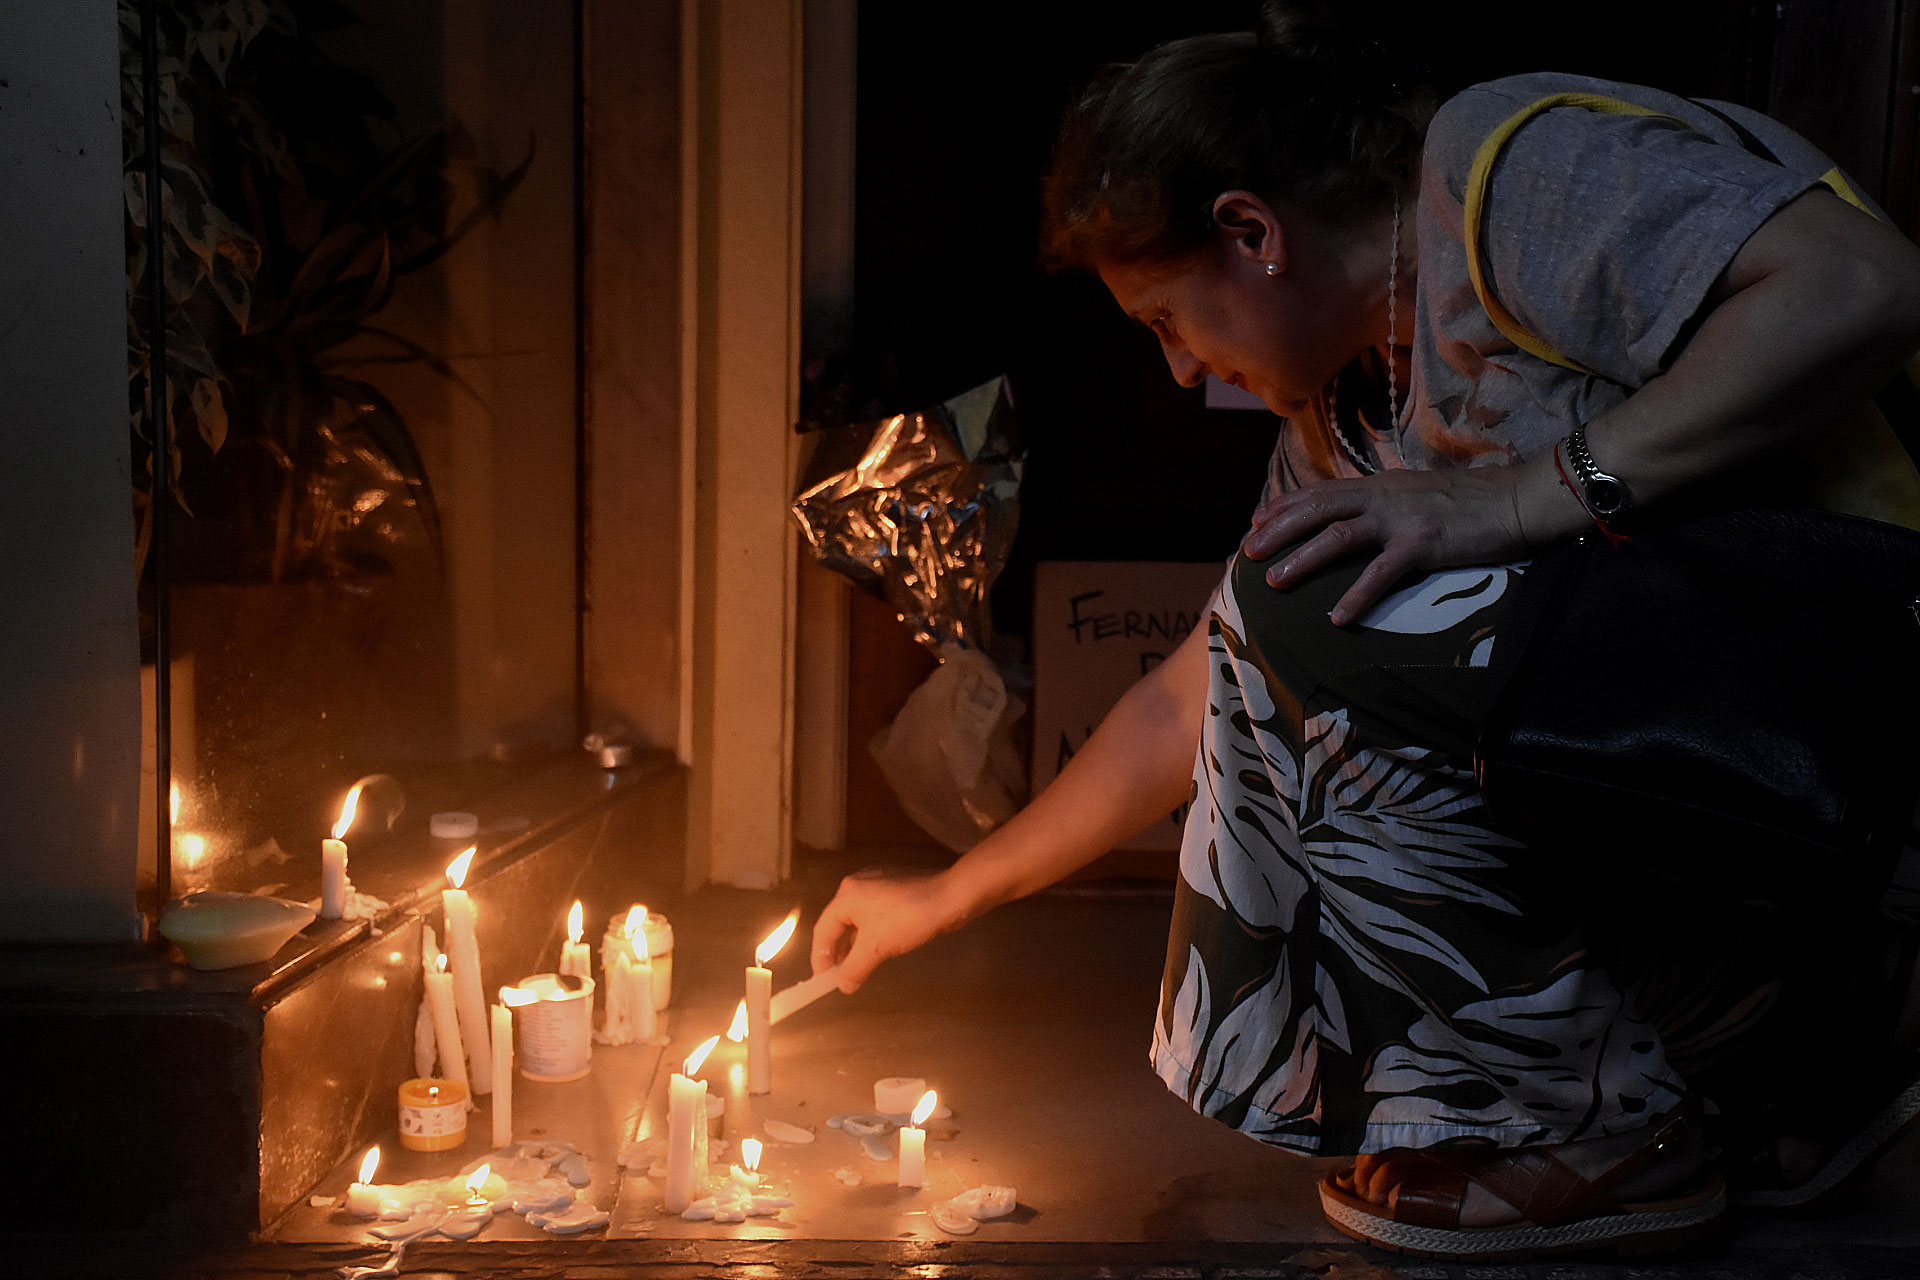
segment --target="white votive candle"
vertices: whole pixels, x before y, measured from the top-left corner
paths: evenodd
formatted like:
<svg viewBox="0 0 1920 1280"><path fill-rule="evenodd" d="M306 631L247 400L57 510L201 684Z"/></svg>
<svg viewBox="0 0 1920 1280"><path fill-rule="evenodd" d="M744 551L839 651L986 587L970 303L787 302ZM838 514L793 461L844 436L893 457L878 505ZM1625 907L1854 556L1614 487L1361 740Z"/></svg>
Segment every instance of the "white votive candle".
<svg viewBox="0 0 1920 1280"><path fill-rule="evenodd" d="M771 1015L772 973L766 967L791 939L797 925L799 913L795 908L755 949L755 965L745 971L746 1030L748 1077L748 1093L756 1095L770 1094L772 1081Z"/></svg>
<svg viewBox="0 0 1920 1280"><path fill-rule="evenodd" d="M433 945L429 926L426 949L432 964L423 966L423 975L437 1050L440 1076L459 1081L463 1085L469 1084L464 1050L457 1019L452 975L448 970L448 958Z"/></svg>
<svg viewBox="0 0 1920 1280"><path fill-rule="evenodd" d="M348 850L343 838L354 822L361 788L357 783L349 791L344 799L340 815L330 832L331 838L323 840L320 917L326 919L342 919L351 887L347 876Z"/></svg>
<svg viewBox="0 0 1920 1280"><path fill-rule="evenodd" d="M706 1082L693 1078L719 1039L716 1035L705 1042L687 1058L682 1071L672 1075L669 1086L667 1174L664 1192L664 1207L669 1214L680 1214L705 1191L705 1159L707 1127Z"/></svg>
<svg viewBox="0 0 1920 1280"><path fill-rule="evenodd" d="M381 1189L371 1183L380 1159L380 1148L376 1145L367 1151L360 1166L358 1178L348 1188L345 1204L347 1211L361 1217L375 1217L380 1214L383 1195Z"/></svg>
<svg viewBox="0 0 1920 1280"><path fill-rule="evenodd" d="M488 1017L475 924L475 907L469 895L462 887L477 849L469 848L451 863L446 871L449 887L441 894L460 1035L468 1054L470 1087L475 1095L491 1092L492 1076Z"/></svg>
<svg viewBox="0 0 1920 1280"><path fill-rule="evenodd" d="M937 1094L928 1089L911 1112L910 1124L900 1130L898 1173L898 1186L918 1188L925 1184L925 1149L926 1131L920 1127L937 1106Z"/></svg>

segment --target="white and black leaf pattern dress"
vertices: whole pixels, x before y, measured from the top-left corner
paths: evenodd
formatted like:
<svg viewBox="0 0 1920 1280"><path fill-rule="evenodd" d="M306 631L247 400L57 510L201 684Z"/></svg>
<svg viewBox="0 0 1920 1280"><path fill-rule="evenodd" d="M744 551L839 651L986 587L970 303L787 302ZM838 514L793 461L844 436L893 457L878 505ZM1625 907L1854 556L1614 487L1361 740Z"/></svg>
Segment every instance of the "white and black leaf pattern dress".
<svg viewBox="0 0 1920 1280"><path fill-rule="evenodd" d="M1571 1139L1636 1127L1680 1103L1683 1089L1654 1028L1635 1013L1606 969L1590 961L1585 922L1550 880L1528 873L1526 850L1488 826L1471 775L1471 746L1502 601L1515 567L1442 571L1386 599L1353 628L1335 629L1325 616L1356 570L1335 570L1282 594L1265 585L1262 566L1241 557L1227 576L1209 620L1210 685L1151 1060L1162 1079L1197 1109L1261 1140L1308 1154L1355 1153L1476 1138L1504 1145Z"/></svg>

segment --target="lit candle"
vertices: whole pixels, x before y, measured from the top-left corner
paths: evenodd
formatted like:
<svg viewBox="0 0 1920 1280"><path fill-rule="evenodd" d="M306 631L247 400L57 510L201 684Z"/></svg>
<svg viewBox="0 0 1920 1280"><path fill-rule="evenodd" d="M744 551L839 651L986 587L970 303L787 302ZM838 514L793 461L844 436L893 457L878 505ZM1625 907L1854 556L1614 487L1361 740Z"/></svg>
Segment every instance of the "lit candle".
<svg viewBox="0 0 1920 1280"><path fill-rule="evenodd" d="M457 1019L452 975L448 970L448 960L435 943L431 927L426 927L423 943L423 975L438 1055L441 1074L464 1085L469 1084L463 1046Z"/></svg>
<svg viewBox="0 0 1920 1280"><path fill-rule="evenodd" d="M631 909L625 927L637 957L631 964L627 977L632 1024L631 1034L634 1040L643 1044L650 1042L656 1034L655 1016L654 973L650 940L645 927L647 912L645 906L637 907L638 920Z"/></svg>
<svg viewBox="0 0 1920 1280"><path fill-rule="evenodd" d="M898 1186L918 1188L924 1185L926 1131L920 1127L937 1107L937 1096L934 1090L927 1090L913 1109L909 1125L900 1130Z"/></svg>
<svg viewBox="0 0 1920 1280"><path fill-rule="evenodd" d="M376 1217L380 1214L382 1194L380 1190L371 1183L380 1159L380 1148L376 1145L366 1152L360 1166L358 1178L348 1188L345 1206L348 1212L363 1217Z"/></svg>
<svg viewBox="0 0 1920 1280"><path fill-rule="evenodd" d="M489 1029L475 925L475 907L469 895L462 887L477 849L470 847L447 866L446 875L449 887L441 893L448 951L461 1040L468 1050L471 1089L475 1095L490 1093L492 1086L491 1054L487 1052Z"/></svg>
<svg viewBox="0 0 1920 1280"><path fill-rule="evenodd" d="M706 1083L693 1078L720 1038L716 1036L704 1042L684 1061L683 1071L672 1075L669 1090L667 1173L665 1187L665 1210L671 1214L680 1214L705 1191L707 1126Z"/></svg>
<svg viewBox="0 0 1920 1280"><path fill-rule="evenodd" d="M567 919L568 939L563 945L557 970L560 975L587 978L591 976L591 948L581 941L583 922L582 902L576 900L569 911Z"/></svg>
<svg viewBox="0 0 1920 1280"><path fill-rule="evenodd" d="M353 823L361 788L357 783L346 795L339 818L333 826L330 839L323 840L320 917L326 919L339 919L343 917L351 887L347 874L348 849L343 838Z"/></svg>
<svg viewBox="0 0 1920 1280"><path fill-rule="evenodd" d="M601 961L604 969L611 969L614 955L625 952L635 964L644 960L652 965L653 1007L657 1012L666 1009L670 1003L674 941L672 926L666 918L638 903L623 913L610 917L601 944Z"/></svg>
<svg viewBox="0 0 1920 1280"><path fill-rule="evenodd" d="M511 988L500 989L500 1002L491 1010L491 1063L494 1080L492 1096L492 1144L497 1151L512 1145L512 1108L513 1018L510 997Z"/></svg>
<svg viewBox="0 0 1920 1280"><path fill-rule="evenodd" d="M794 933L800 915L796 907L783 921L755 950L755 966L746 969L746 987L748 1090L750 1094L768 1094L772 1084L771 1019L772 974L765 966L782 950Z"/></svg>
<svg viewBox="0 0 1920 1280"><path fill-rule="evenodd" d="M757 1167L762 1155L763 1145L756 1139L749 1137L741 1139L740 1148L743 1166L732 1166L730 1170L731 1180L742 1187L751 1188L758 1185L760 1179L757 1173Z"/></svg>

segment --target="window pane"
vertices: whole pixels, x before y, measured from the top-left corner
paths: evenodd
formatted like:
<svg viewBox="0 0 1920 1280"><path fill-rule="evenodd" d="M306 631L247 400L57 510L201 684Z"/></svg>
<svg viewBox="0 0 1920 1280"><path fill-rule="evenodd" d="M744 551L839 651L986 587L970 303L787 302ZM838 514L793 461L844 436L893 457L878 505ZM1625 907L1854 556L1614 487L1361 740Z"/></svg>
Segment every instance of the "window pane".
<svg viewBox="0 0 1920 1280"><path fill-rule="evenodd" d="M574 39L571 8L527 0L358 0L346 10L279 3L163 4L164 57L186 56L162 84L178 505L172 507L169 578L175 730L172 773L182 792L175 838L174 892L205 887L317 894L318 844L351 782L390 772L409 794L408 825L459 799L460 762L517 762L566 748L576 733L577 645L575 494ZM371 794L354 857L378 850L387 801ZM130 103L129 158L137 170L140 112ZM134 403L144 390L142 342L136 332Z"/></svg>

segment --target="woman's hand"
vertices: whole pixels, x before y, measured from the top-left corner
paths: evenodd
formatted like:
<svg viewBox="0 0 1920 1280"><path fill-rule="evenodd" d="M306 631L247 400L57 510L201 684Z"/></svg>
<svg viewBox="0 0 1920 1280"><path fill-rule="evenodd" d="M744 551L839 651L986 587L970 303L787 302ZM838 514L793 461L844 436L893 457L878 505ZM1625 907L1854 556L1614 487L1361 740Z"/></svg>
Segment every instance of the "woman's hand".
<svg viewBox="0 0 1920 1280"><path fill-rule="evenodd" d="M1551 502L1551 490L1543 490L1538 459L1535 463L1426 471L1392 471L1369 477L1321 482L1271 499L1257 510L1244 549L1254 560L1264 560L1285 548L1292 548L1266 571L1269 584L1282 589L1331 564L1373 547L1380 551L1329 613L1335 625L1345 625L1363 614L1401 580L1417 572L1468 564L1498 563L1524 556L1529 548L1528 529L1549 521L1538 516L1522 521L1523 504L1532 513L1541 493ZM1561 515L1570 520L1578 505L1563 491Z"/></svg>
<svg viewBox="0 0 1920 1280"><path fill-rule="evenodd" d="M811 953L812 968L816 974L837 963L840 967L839 990L849 994L857 990L883 961L902 955L964 922L964 912L955 900L945 874L917 874L868 870L846 877L814 926Z"/></svg>

